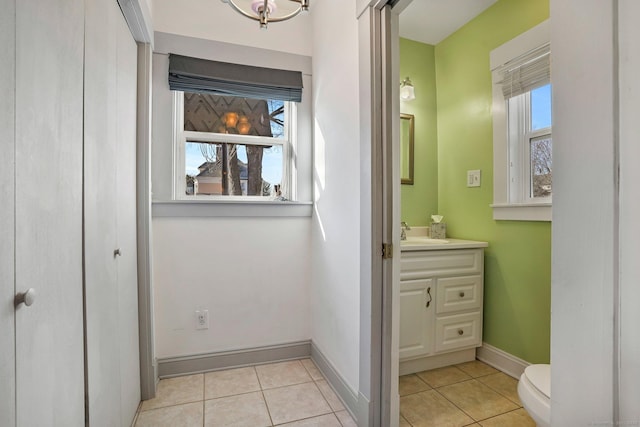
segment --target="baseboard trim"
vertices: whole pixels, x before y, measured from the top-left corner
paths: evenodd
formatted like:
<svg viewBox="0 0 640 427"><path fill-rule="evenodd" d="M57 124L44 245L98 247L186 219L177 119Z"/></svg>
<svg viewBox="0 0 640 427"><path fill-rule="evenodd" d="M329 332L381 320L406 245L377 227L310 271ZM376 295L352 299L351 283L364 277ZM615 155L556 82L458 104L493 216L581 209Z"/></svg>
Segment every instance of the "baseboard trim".
<svg viewBox="0 0 640 427"><path fill-rule="evenodd" d="M476 347L468 349L431 356L407 360L400 361L399 368L399 375L401 376L452 365L472 361L476 359Z"/></svg>
<svg viewBox="0 0 640 427"><path fill-rule="evenodd" d="M311 358L332 387L342 402L353 418L357 420L358 416L361 412L359 407L360 405L358 397L351 389L346 382L320 350L311 342Z"/></svg>
<svg viewBox="0 0 640 427"><path fill-rule="evenodd" d="M477 359L482 361L495 368L517 379L519 379L526 367L530 365L530 363L484 342L482 346L478 348L476 354Z"/></svg>
<svg viewBox="0 0 640 427"><path fill-rule="evenodd" d="M291 343L253 348L188 356L165 358L160 358L157 362L159 378L164 378L246 366L250 366L268 363L306 358L311 357L311 341L300 341Z"/></svg>

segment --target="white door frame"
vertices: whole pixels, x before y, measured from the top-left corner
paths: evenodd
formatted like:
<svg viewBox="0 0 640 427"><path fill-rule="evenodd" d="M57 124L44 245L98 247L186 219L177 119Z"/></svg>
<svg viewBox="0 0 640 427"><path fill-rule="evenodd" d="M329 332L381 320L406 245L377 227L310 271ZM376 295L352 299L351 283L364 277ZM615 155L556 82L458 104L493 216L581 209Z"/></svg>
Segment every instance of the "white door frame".
<svg viewBox="0 0 640 427"><path fill-rule="evenodd" d="M397 426L399 421L398 366L399 304L398 300L400 241L400 198L399 141L399 52L398 14L412 1L359 0L357 4L359 24L361 139L361 244L360 391L358 421L360 426ZM382 244L392 244L392 258L382 259Z"/></svg>

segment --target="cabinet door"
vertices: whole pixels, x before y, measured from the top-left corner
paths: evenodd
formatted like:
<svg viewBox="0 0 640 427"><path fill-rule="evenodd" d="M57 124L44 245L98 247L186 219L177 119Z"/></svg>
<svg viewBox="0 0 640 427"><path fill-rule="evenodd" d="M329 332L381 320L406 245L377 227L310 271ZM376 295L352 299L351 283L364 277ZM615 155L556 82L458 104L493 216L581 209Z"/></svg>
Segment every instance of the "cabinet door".
<svg viewBox="0 0 640 427"><path fill-rule="evenodd" d="M38 295L31 306L20 305L15 309L16 345L16 425L21 426L84 426L83 278L82 249L83 92L83 66L84 0L20 0L16 2L15 163L15 275L17 293L33 287Z"/></svg>
<svg viewBox="0 0 640 427"><path fill-rule="evenodd" d="M426 355L432 352L433 344L433 325L435 300L433 298L435 290L433 279L419 279L415 280L401 281L400 286L400 338L399 355L400 359Z"/></svg>

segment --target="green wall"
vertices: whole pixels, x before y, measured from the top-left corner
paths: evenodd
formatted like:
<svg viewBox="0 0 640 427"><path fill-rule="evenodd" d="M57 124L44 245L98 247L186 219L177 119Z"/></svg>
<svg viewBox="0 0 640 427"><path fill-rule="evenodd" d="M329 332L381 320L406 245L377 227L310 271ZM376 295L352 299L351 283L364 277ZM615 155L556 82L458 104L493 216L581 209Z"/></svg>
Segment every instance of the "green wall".
<svg viewBox="0 0 640 427"><path fill-rule="evenodd" d="M492 91L489 58L490 51L548 18L549 0L501 0L434 47L437 96L438 211L445 217L449 237L489 241L485 259L485 296L483 341L531 363L549 363L550 346L551 223L547 222L493 221L491 207L493 193L492 114ZM402 188L402 213L415 210L420 219L425 216L424 205L414 204L413 199L404 200L407 190ZM466 170L478 169L482 171L481 188L466 188ZM401 40L401 75L406 74L403 62L409 60L413 65L412 55L408 58L403 51L407 42ZM431 74L430 69L422 74L427 80ZM422 93L420 86L416 84L416 92ZM430 163L425 163L430 169L434 166Z"/></svg>
<svg viewBox="0 0 640 427"><path fill-rule="evenodd" d="M400 72L401 80L409 76L415 88L416 99L407 102L400 101L400 113L413 114L415 118L414 145L415 149L414 158L414 185L401 185L401 218L411 226L427 226L430 215L438 212L438 175L436 87L434 46L400 38Z"/></svg>

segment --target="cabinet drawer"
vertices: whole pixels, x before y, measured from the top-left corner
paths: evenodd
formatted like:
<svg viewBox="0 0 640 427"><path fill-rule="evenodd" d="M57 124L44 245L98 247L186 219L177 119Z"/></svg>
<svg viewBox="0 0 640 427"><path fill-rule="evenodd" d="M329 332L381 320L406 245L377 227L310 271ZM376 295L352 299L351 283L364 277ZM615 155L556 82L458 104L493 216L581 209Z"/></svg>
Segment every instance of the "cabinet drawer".
<svg viewBox="0 0 640 427"><path fill-rule="evenodd" d="M438 314L475 309L480 309L482 305L483 286L482 285L482 276L478 275L474 276L456 277L438 279L436 298L436 310Z"/></svg>
<svg viewBox="0 0 640 427"><path fill-rule="evenodd" d="M436 328L435 351L438 352L453 350L466 347L479 346L481 343L481 338L482 321L480 312L474 312L474 313L446 316L436 318Z"/></svg>
<svg viewBox="0 0 640 427"><path fill-rule="evenodd" d="M483 269L483 249L472 249L468 250L452 250L404 252L402 255L400 272L401 280L414 279L455 274L456 275L464 275L478 273L482 273Z"/></svg>

